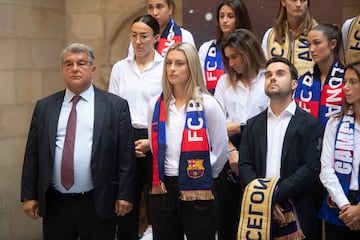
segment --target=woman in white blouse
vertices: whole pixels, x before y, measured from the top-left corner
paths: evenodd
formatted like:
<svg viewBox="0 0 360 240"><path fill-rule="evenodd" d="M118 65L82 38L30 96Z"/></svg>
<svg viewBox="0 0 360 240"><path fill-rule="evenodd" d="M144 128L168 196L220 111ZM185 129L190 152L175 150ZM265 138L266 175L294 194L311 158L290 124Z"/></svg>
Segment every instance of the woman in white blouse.
<svg viewBox="0 0 360 240"><path fill-rule="evenodd" d="M217 82L221 76L224 72L224 67L222 61L221 51L220 49L222 40L230 33L236 29L244 28L252 31L252 27L249 15L244 1L224 0L220 4L217 9L217 17L216 32L215 39L210 40L205 42L200 46L199 51L199 56L201 65L204 71L205 80L206 86L210 93L214 94ZM230 237L225 237L226 240L232 240L228 238Z"/></svg>
<svg viewBox="0 0 360 240"><path fill-rule="evenodd" d="M111 73L109 87L109 92L113 93L127 100L128 101L131 117L132 125L134 129L135 139L135 151L137 159L137 194L133 209L130 213L123 217L118 217L118 239L138 239L138 219L139 205L143 188L149 188L151 183L152 165L152 157L147 132L147 110L150 99L161 92L161 82L163 62L163 57L153 48L159 39L159 25L157 20L150 15L144 15L136 18L132 23L130 37L134 52L133 54L129 54L128 57L117 62L113 67ZM149 191L145 191L145 198Z"/></svg>
<svg viewBox="0 0 360 240"><path fill-rule="evenodd" d="M227 74L222 75L217 84L215 91L215 97L220 103L225 111L227 124L229 156L228 162L225 166L220 176L216 181L216 187L218 196L225 205L231 206L226 222L234 226L231 231L234 232L226 239L235 239L239 220L239 216L242 194L242 188L239 181L238 172L238 162L239 158L238 149L240 145L242 130L248 119L256 115L266 109L269 100L264 91L265 77L265 65L266 61L260 43L254 34L245 29L238 29L228 35L223 41L221 47L222 57ZM226 194L226 199L222 199L224 194Z"/></svg>
<svg viewBox="0 0 360 240"><path fill-rule="evenodd" d="M321 159L321 168L320 179L328 193L323 202L323 205L320 211L320 217L325 220L325 235L327 240L341 239L360 239L360 199L359 188L360 136L360 61L349 64L345 69L344 82L345 100L343 106L342 113L335 117L330 118L327 123L324 135L323 145Z"/></svg>

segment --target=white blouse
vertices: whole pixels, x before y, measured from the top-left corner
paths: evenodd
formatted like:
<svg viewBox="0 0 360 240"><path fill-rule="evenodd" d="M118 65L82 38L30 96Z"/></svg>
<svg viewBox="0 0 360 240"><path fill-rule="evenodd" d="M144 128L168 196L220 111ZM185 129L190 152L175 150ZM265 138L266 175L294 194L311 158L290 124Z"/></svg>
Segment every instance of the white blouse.
<svg viewBox="0 0 360 240"><path fill-rule="evenodd" d="M238 81L236 86L234 89L228 82L227 78L228 74L222 75L218 82L216 87L214 96L218 100L225 111L226 117L226 122L238 122L243 125L246 124L247 120L258 114L267 108L269 101L268 97L265 93L265 70L260 70L257 76L251 81L249 86L245 86L241 81Z"/></svg>
<svg viewBox="0 0 360 240"><path fill-rule="evenodd" d="M132 126L140 129L147 128L147 112L149 101L155 96L160 94L162 87L161 83L162 79L163 65L163 57L154 50L155 54L153 62L146 67L141 73L138 68L133 55L130 55L126 58L117 62L113 67L111 73L109 85L109 92L113 93L127 100L128 102L131 116Z"/></svg>

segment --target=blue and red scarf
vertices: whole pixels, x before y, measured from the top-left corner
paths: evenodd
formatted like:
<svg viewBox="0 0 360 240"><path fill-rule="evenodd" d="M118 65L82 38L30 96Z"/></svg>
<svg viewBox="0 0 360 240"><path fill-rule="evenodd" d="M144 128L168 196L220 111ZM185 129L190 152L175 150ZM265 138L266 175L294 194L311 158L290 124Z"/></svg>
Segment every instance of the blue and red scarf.
<svg viewBox="0 0 360 240"><path fill-rule="evenodd" d="M320 71L317 65L314 66L313 70L309 71L300 77L298 81L298 85L295 91L294 98L297 104L303 109L308 112L313 116L317 118L321 121L322 125L325 126L329 118L330 117L340 113L341 111L344 95L343 85L344 68L335 60L330 70L329 71L323 87L321 88Z"/></svg>
<svg viewBox="0 0 360 240"><path fill-rule="evenodd" d="M200 101L196 101L191 99L188 104L187 108L185 124L182 141L179 165L179 189L181 193L181 199L185 201L204 200L214 199L212 192L213 182L211 169L208 138L207 137L206 124L203 106ZM166 146L166 111L162 93L156 102L153 115L151 131L151 138L153 153L153 177L151 194L162 194L167 192L164 183L165 178L164 173L164 169Z"/></svg>
<svg viewBox="0 0 360 240"><path fill-rule="evenodd" d="M159 40L157 44L156 43L155 48L158 52L158 53L164 57L169 47L173 44L178 42L182 42L182 37L181 28L177 25L173 19L170 19L165 29L161 35Z"/></svg>
<svg viewBox="0 0 360 240"><path fill-rule="evenodd" d="M351 177L352 173L353 165L352 165L354 153L354 142L355 120L352 109L350 109L347 115L343 116L339 123L336 133L335 143L334 160L335 162L334 167L335 173L341 185L345 195L348 196ZM331 201L331 197L328 193L324 200L321 208L319 213L319 217L333 224L340 226L345 226L344 222L338 218L340 210L335 203ZM360 182L360 174L359 176L359 184ZM357 199L359 203L360 199Z"/></svg>
<svg viewBox="0 0 360 240"><path fill-rule="evenodd" d="M206 84L207 88L211 94L214 94L217 83L219 79L224 73L224 69L220 48L220 41L213 41L211 45L208 50L207 54L205 58L204 69Z"/></svg>

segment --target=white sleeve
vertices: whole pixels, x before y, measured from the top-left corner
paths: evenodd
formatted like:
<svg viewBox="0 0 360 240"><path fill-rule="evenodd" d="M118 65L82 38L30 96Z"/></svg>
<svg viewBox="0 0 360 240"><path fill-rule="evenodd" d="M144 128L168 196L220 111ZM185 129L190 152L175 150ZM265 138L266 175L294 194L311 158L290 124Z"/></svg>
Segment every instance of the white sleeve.
<svg viewBox="0 0 360 240"><path fill-rule="evenodd" d="M120 77L118 76L118 72L119 62L117 62L112 68L109 81L109 86L108 90L109 92L114 94L119 95L120 91Z"/></svg>
<svg viewBox="0 0 360 240"><path fill-rule="evenodd" d="M193 36L189 31L183 28L181 28L182 38L182 42L187 42L191 44L196 48L196 47Z"/></svg>
<svg viewBox="0 0 360 240"><path fill-rule="evenodd" d="M213 40L209 40L211 41L204 42L200 47L198 53L201 66L204 77L204 82L206 86L206 84L205 71L204 71L206 55L207 55L209 48Z"/></svg>
<svg viewBox="0 0 360 240"><path fill-rule="evenodd" d="M209 138L210 149L210 160L212 168L212 174L213 178L216 178L222 170L228 158L228 139L225 118L225 114L218 114L223 111L220 106L214 97L207 94L203 94L204 108L207 130Z"/></svg>
<svg viewBox="0 0 360 240"><path fill-rule="evenodd" d="M346 49L348 38L348 32L351 24L354 19L355 21L355 16L354 18L348 19L345 21L342 27L342 33L344 48Z"/></svg>
<svg viewBox="0 0 360 240"><path fill-rule="evenodd" d="M228 74L223 74L219 79L217 84L215 90L214 96L220 104L221 106L224 110L226 113L225 103L224 99L226 88Z"/></svg>
<svg viewBox="0 0 360 240"><path fill-rule="evenodd" d="M210 41L208 41L201 44L201 45L198 52L199 58L201 65L202 69L204 69L205 59L210 46L212 40ZM210 42L210 44L208 43Z"/></svg>
<svg viewBox="0 0 360 240"><path fill-rule="evenodd" d="M321 157L321 171L319 176L322 183L327 190L331 197L332 201L336 203L337 206L341 209L344 205L349 204L349 202L336 175L334 167L334 158L335 140L337 127L339 123L339 118L330 118L326 126L324 135L323 142Z"/></svg>
<svg viewBox="0 0 360 240"><path fill-rule="evenodd" d="M265 33L262 40L262 48L266 59L269 59L268 54L268 41L269 35L272 29L273 28L269 28Z"/></svg>

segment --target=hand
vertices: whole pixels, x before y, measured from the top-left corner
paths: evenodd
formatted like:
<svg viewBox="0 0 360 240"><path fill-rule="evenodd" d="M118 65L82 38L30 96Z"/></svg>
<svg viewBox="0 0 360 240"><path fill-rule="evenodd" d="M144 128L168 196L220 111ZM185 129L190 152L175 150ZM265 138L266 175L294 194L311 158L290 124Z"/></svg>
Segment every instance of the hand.
<svg viewBox="0 0 360 240"><path fill-rule="evenodd" d="M117 216L123 216L127 214L133 209L133 205L132 203L125 200L117 200L115 204L115 212Z"/></svg>
<svg viewBox="0 0 360 240"><path fill-rule="evenodd" d="M135 142L135 154L137 158L145 157L147 152L150 150L150 144L148 139L140 139L136 141Z"/></svg>
<svg viewBox="0 0 360 240"><path fill-rule="evenodd" d="M230 137L238 133L240 133L241 128L240 127L240 123L236 122L230 122L232 123L227 123L226 125L229 138Z"/></svg>
<svg viewBox="0 0 360 240"><path fill-rule="evenodd" d="M360 230L360 205L351 205L347 204L341 208L341 210L339 214L339 218L343 221L350 230Z"/></svg>
<svg viewBox="0 0 360 240"><path fill-rule="evenodd" d="M232 171L237 175L235 176L239 176L238 162L239 158L239 152L236 150L232 150L234 151L229 152L229 157L228 159L231 171Z"/></svg>
<svg viewBox="0 0 360 240"><path fill-rule="evenodd" d="M286 219L283 213L284 209L281 207L279 203L275 203L273 209L273 214L274 220L275 220L281 224L285 223L286 221Z"/></svg>
<svg viewBox="0 0 360 240"><path fill-rule="evenodd" d="M36 200L25 200L22 207L24 212L31 218L34 219L38 219L39 215L38 214L38 201Z"/></svg>

